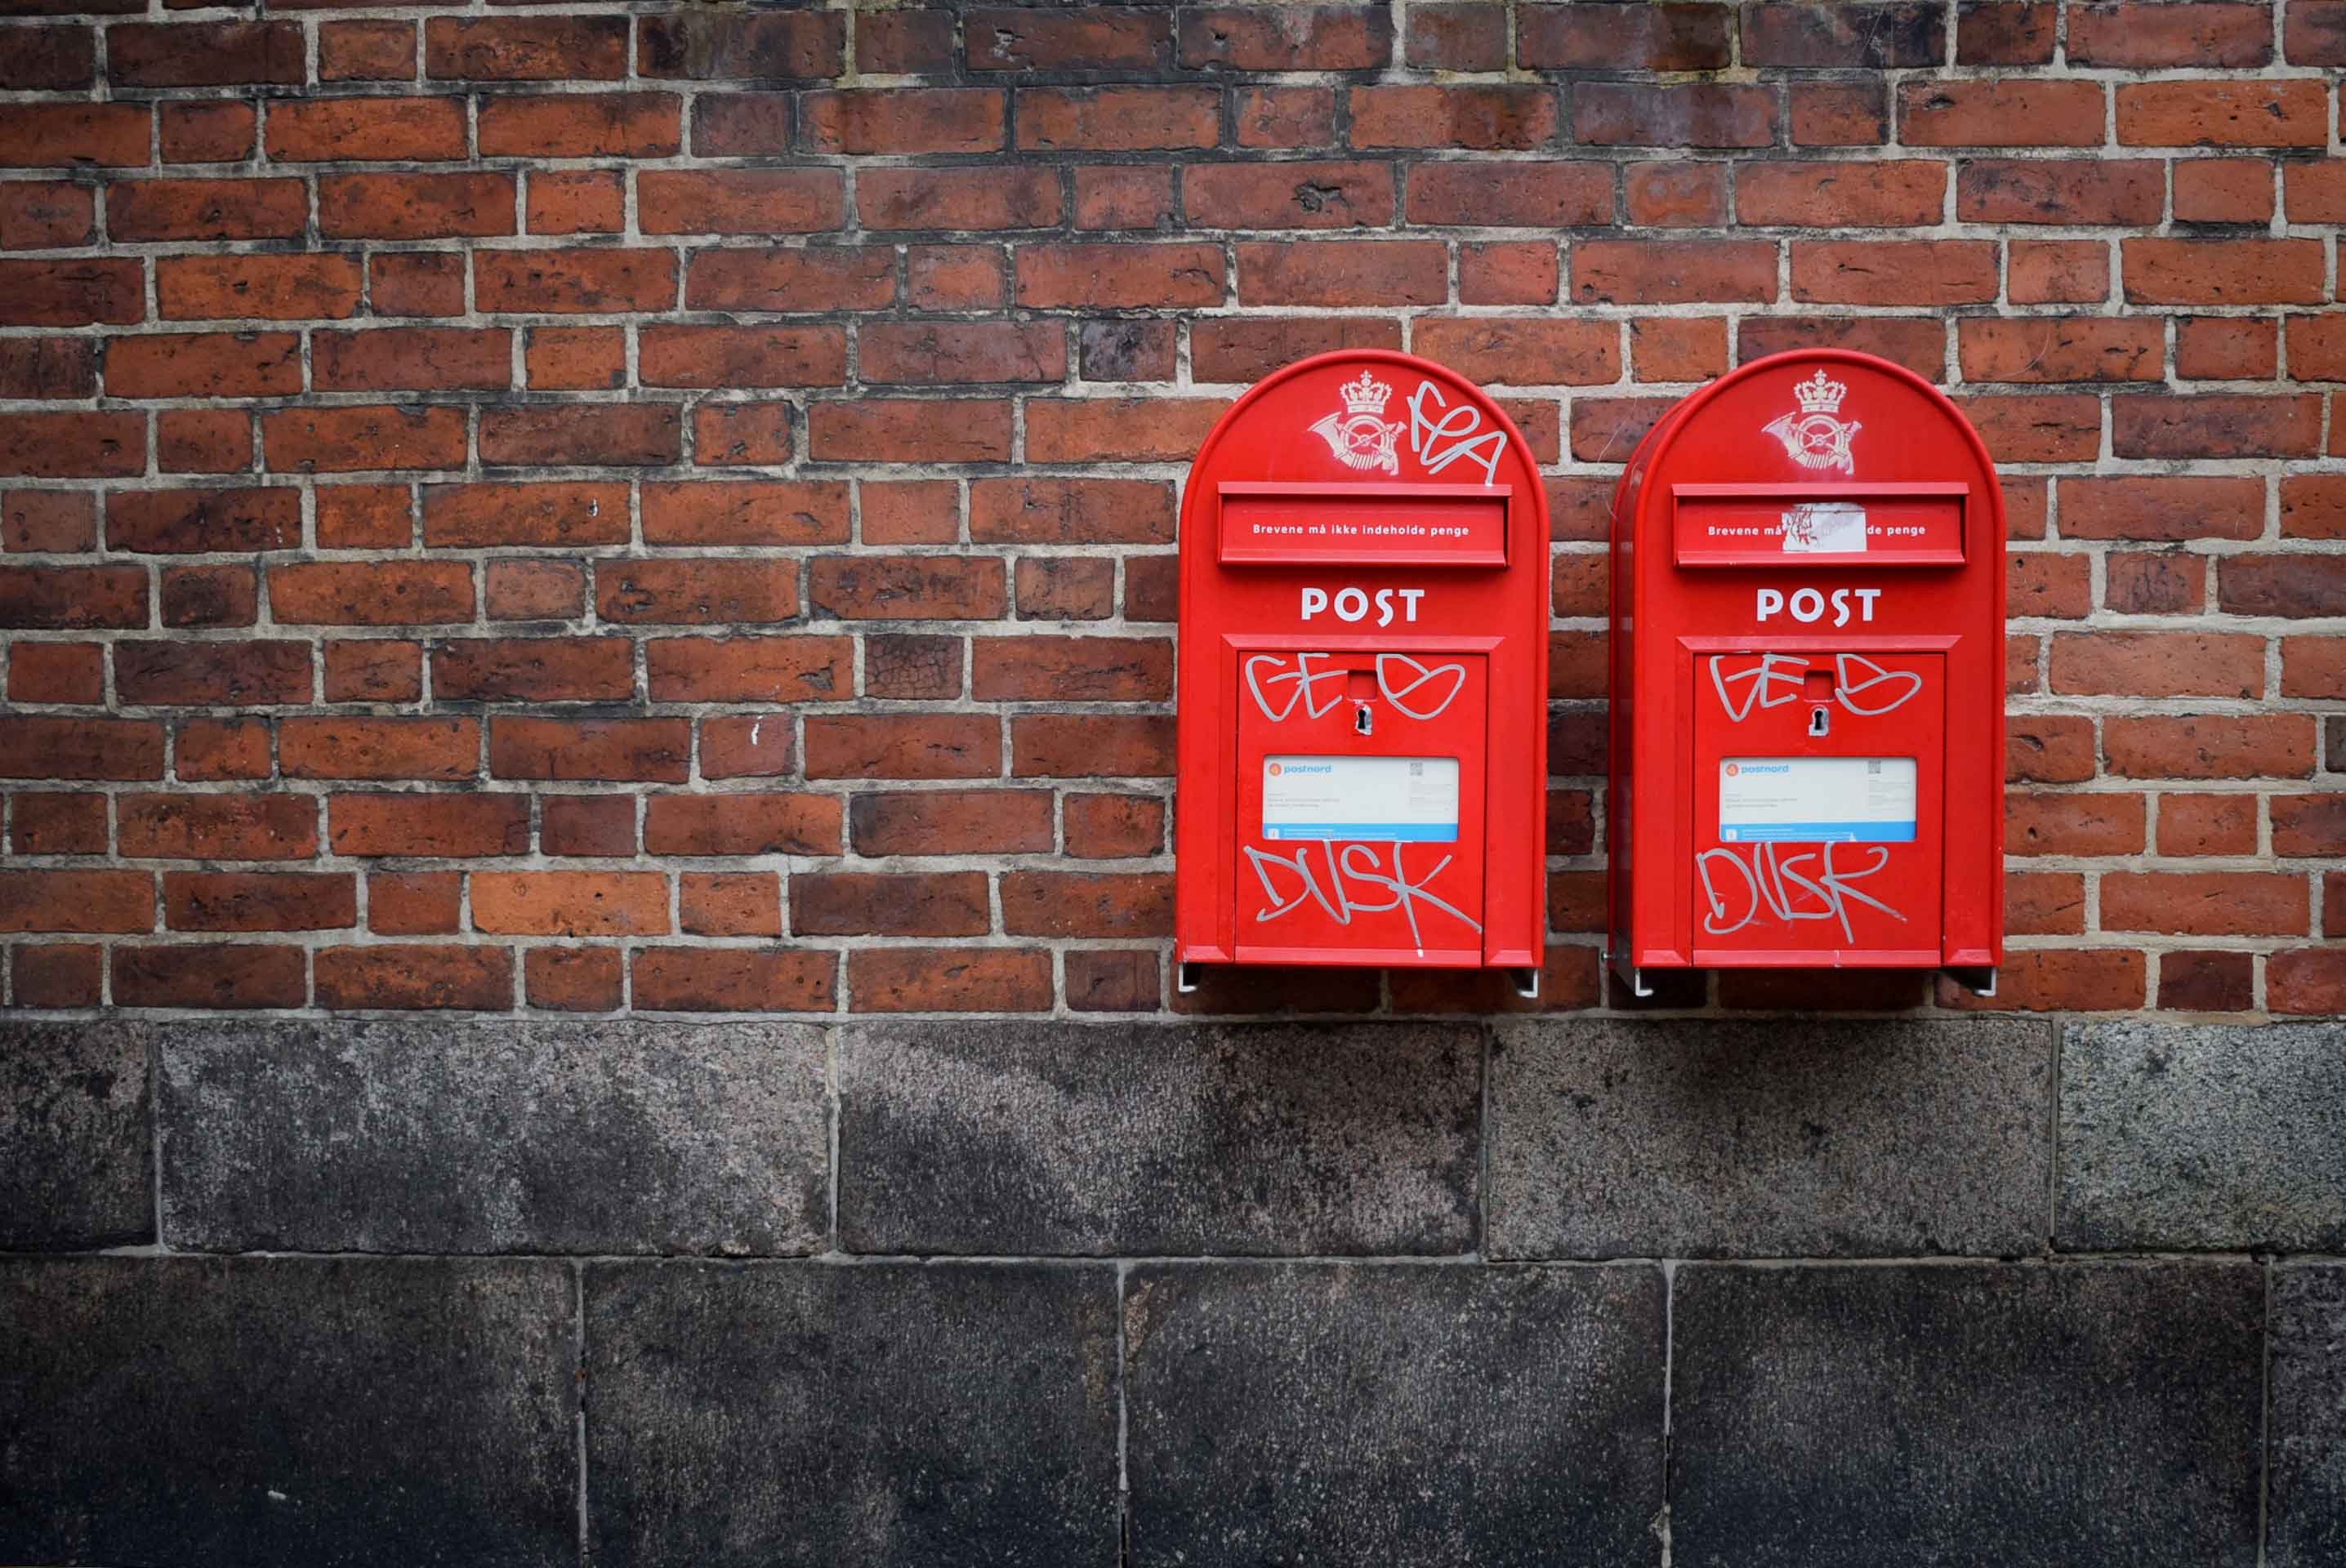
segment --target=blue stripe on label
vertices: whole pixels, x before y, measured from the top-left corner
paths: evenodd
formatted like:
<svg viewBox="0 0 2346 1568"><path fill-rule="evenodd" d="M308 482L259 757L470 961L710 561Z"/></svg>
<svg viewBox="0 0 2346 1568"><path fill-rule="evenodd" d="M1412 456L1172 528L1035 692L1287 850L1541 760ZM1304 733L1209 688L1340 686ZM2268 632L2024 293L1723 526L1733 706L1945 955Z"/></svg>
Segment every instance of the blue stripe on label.
<svg viewBox="0 0 2346 1568"><path fill-rule="evenodd" d="M1313 823L1265 825L1262 836L1268 840L1386 840L1449 842L1457 840L1457 824L1395 823Z"/></svg>
<svg viewBox="0 0 2346 1568"><path fill-rule="evenodd" d="M1917 837L1914 822L1800 822L1722 827L1719 835L1724 843L1774 841L1911 842Z"/></svg>

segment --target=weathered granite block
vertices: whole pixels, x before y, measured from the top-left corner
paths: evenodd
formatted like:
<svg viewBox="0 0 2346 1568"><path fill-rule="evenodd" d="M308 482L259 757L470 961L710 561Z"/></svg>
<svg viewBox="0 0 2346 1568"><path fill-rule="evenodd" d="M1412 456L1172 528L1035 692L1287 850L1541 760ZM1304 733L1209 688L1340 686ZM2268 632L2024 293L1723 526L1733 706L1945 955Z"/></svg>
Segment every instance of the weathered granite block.
<svg viewBox="0 0 2346 1568"><path fill-rule="evenodd" d="M576 1562L576 1302L570 1269L554 1261L114 1257L0 1259L0 1562L164 1568L452 1564L553 1565Z"/></svg>
<svg viewBox="0 0 2346 1568"><path fill-rule="evenodd" d="M160 1025L163 1237L174 1247L405 1252L638 1252L783 1254L820 1250L829 1227L825 1047L820 1029L791 1024L464 1023L403 1021Z"/></svg>
<svg viewBox="0 0 2346 1568"><path fill-rule="evenodd" d="M1664 1280L1658 1267L1532 1268L1442 1265L1175 1264L1137 1267L1127 1275L1126 1315L1130 1560L1134 1564L1242 1565L1651 1563L1661 1560Z"/></svg>
<svg viewBox="0 0 2346 1568"><path fill-rule="evenodd" d="M1564 1020L1500 1025L1494 1046L1490 1115L1490 1251L1499 1257L1750 1256L2014 1254L2045 1249L2050 1175L2051 1035L2043 1023L2009 1021L1754 1020L1728 1023Z"/></svg>
<svg viewBox="0 0 2346 1568"><path fill-rule="evenodd" d="M152 1240L155 1231L151 1122L146 1033L137 1025L107 1021L0 1023L0 1249L112 1246Z"/></svg>
<svg viewBox="0 0 2346 1568"><path fill-rule="evenodd" d="M1688 1265L1677 1270L1672 1315L1672 1526L1675 1561L1705 1568L1880 1568L1888 1563L1998 1563L2003 1568L2254 1564L2258 1543L2263 1273L2250 1264L1985 1265L1787 1268Z"/></svg>
<svg viewBox="0 0 2346 1568"><path fill-rule="evenodd" d="M2271 1568L2334 1568L2346 1563L2346 1265L2286 1266L2274 1271L2272 1294L2268 1559Z"/></svg>
<svg viewBox="0 0 2346 1568"><path fill-rule="evenodd" d="M589 1561L597 1566L672 1564L700 1568L964 1563L1113 1568L1118 1531L1116 1274L1105 1265L591 1265L586 1271Z"/></svg>
<svg viewBox="0 0 2346 1568"><path fill-rule="evenodd" d="M2127 1248L2332 1251L2346 1248L2346 1021L2258 1026L2078 1023L2065 1027L2061 1064L2058 1246L2083 1250Z"/></svg>
<svg viewBox="0 0 2346 1568"><path fill-rule="evenodd" d="M974 1023L863 1024L843 1031L841 1051L840 1224L842 1246L854 1252L983 1254L1461 1253L1474 1246L1481 1036L1472 1025L1241 1026Z"/></svg>

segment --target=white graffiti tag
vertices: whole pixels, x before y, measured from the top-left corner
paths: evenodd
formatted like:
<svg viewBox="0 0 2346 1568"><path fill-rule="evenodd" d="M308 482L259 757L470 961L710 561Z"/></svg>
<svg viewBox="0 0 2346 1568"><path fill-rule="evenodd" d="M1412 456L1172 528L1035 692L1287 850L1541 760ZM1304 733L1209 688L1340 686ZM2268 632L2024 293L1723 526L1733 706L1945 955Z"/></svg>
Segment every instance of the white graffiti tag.
<svg viewBox="0 0 2346 1568"><path fill-rule="evenodd" d="M1451 406L1432 382L1423 382L1408 401L1411 445L1428 474L1437 473L1463 458L1482 467L1485 484L1496 484L1495 473L1506 442L1504 432L1483 429L1481 412L1470 403Z"/></svg>
<svg viewBox="0 0 2346 1568"><path fill-rule="evenodd" d="M1863 717L1880 717L1896 710L1920 692L1923 684L1923 677L1913 670L1889 670L1860 654L1836 655L1836 695L1841 705L1851 713ZM1879 687L1872 706L1863 706L1853 698ZM1854 667L1862 667L1868 673L1859 679L1853 676Z"/></svg>
<svg viewBox="0 0 2346 1568"><path fill-rule="evenodd" d="M1405 654L1378 654L1374 668L1380 690L1389 704L1405 717L1423 721L1436 718L1454 701L1465 685L1466 672L1462 664L1450 663L1429 667ZM1418 698L1421 706L1413 708L1405 700L1431 685L1440 694L1437 701L1430 696ZM1390 664L1408 677L1397 684L1388 670ZM1447 679L1446 689L1440 684Z"/></svg>
<svg viewBox="0 0 2346 1568"><path fill-rule="evenodd" d="M1737 932L1765 913L1783 921L1838 920L1844 942L1854 942L1848 908L1851 901L1869 906L1902 922L1907 918L1890 905L1851 885L1882 871L1890 859L1886 847L1868 846L1873 859L1859 869L1835 866L1833 841L1780 859L1774 840L1753 845L1753 859L1748 862L1737 848L1713 847L1697 856L1697 871L1707 906L1703 931L1715 936ZM1813 879L1792 869L1811 860L1819 862L1819 872Z"/></svg>
<svg viewBox="0 0 2346 1568"><path fill-rule="evenodd" d="M1770 652L1750 667L1730 674L1725 673L1726 658L1714 657L1709 665L1716 693L1732 722L1741 723L1755 708L1770 708L1794 702L1801 696L1807 664L1805 657ZM1742 699L1739 706L1729 687L1742 687Z"/></svg>
<svg viewBox="0 0 2346 1568"><path fill-rule="evenodd" d="M1451 863L1453 857L1447 854L1414 881L1403 869L1400 841L1382 845L1392 853L1392 875L1385 875L1378 859L1379 844L1346 843L1340 853L1332 842L1321 840L1328 883L1324 889L1310 864L1310 843L1300 846L1291 857L1270 853L1251 846L1242 846L1262 888L1267 905L1255 917L1258 923L1278 920L1311 901L1339 924L1349 925L1352 915L1402 911L1408 924L1413 946L1422 951L1424 944L1416 913L1420 902L1447 914L1480 933L1483 925L1428 890L1428 885ZM1383 890L1390 895L1381 901L1368 901L1354 892L1355 883ZM1271 874L1272 867L1295 878L1291 897L1282 892Z"/></svg>
<svg viewBox="0 0 2346 1568"><path fill-rule="evenodd" d="M1283 722L1300 703L1308 718L1317 719L1333 709L1342 701L1342 685L1347 673L1344 669L1313 669L1311 661L1328 657L1323 654L1306 652L1296 656L1297 667L1288 670L1283 655L1253 655L1245 659L1245 681L1263 717L1274 723ZM1266 686L1276 687L1287 683L1294 686L1284 706L1275 708L1263 691ZM1323 704L1315 700L1315 687L1331 681L1338 683L1336 690ZM1266 665L1280 672L1264 678L1258 671Z"/></svg>

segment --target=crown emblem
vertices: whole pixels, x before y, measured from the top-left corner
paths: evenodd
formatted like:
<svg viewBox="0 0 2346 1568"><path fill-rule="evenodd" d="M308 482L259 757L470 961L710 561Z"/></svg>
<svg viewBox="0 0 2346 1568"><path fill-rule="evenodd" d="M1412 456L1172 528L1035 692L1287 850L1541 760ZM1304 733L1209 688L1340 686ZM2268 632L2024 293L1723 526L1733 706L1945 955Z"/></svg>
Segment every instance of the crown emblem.
<svg viewBox="0 0 2346 1568"><path fill-rule="evenodd" d="M1345 383L1339 390L1348 416L1366 414L1373 416L1382 414L1392 392L1391 385L1374 380L1369 372L1363 371L1356 381Z"/></svg>
<svg viewBox="0 0 2346 1568"><path fill-rule="evenodd" d="M1819 370L1811 381L1797 383L1793 391L1802 414L1836 414L1847 390L1843 383L1829 380L1824 371Z"/></svg>

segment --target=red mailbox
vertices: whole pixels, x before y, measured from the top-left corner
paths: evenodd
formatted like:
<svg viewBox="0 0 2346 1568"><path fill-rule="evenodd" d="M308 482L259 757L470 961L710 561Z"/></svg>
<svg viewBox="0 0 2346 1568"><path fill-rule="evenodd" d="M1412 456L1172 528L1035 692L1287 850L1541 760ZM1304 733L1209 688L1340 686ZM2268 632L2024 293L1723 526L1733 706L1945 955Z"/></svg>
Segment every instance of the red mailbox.
<svg viewBox="0 0 2346 1568"><path fill-rule="evenodd" d="M1643 440L1615 493L1611 573L1608 962L1639 995L1650 970L1695 967L1937 967L1990 989L2002 946L2004 510L1995 473L1979 435L1941 392L1904 368L1860 352L1818 351L1781 353L1748 364L1683 400Z"/></svg>
<svg viewBox="0 0 2346 1568"><path fill-rule="evenodd" d="M1541 478L1514 422L1474 386L1438 365L1394 351L1321 354L1282 369L1250 390L1211 430L1190 469L1181 519L1176 958L1185 990L1198 963L1511 967L1534 984L1543 952L1545 605L1549 535Z"/></svg>

